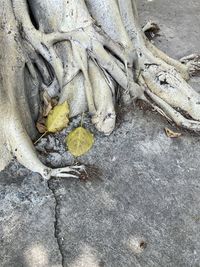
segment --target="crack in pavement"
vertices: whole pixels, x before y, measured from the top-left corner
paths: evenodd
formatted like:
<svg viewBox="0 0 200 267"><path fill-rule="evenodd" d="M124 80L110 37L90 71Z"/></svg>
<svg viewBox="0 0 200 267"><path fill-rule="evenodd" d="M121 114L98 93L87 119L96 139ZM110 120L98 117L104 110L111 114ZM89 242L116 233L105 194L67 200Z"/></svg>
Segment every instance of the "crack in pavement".
<svg viewBox="0 0 200 267"><path fill-rule="evenodd" d="M62 260L61 265L62 263L62 267L64 267L64 254L62 248L62 243L59 237L59 228L58 224L59 216L59 207L60 203L58 202L60 202L58 196L56 194L56 190L53 185L52 185L50 181L47 181L47 184L49 189L52 193L54 197L55 201L55 213L54 230L54 234L55 238L57 241L58 247Z"/></svg>

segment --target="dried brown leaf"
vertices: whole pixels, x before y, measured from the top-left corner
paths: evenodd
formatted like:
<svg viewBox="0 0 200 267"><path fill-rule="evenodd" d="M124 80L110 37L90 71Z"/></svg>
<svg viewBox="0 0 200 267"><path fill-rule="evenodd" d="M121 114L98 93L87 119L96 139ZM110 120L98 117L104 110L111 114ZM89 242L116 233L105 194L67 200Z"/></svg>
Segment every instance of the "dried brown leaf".
<svg viewBox="0 0 200 267"><path fill-rule="evenodd" d="M168 137L173 138L177 138L181 136L183 134L175 132L168 128L165 128L165 132Z"/></svg>
<svg viewBox="0 0 200 267"><path fill-rule="evenodd" d="M46 132L47 131L47 127L45 126L46 125L41 122L37 122L36 125L36 127L40 134L41 133L42 134Z"/></svg>

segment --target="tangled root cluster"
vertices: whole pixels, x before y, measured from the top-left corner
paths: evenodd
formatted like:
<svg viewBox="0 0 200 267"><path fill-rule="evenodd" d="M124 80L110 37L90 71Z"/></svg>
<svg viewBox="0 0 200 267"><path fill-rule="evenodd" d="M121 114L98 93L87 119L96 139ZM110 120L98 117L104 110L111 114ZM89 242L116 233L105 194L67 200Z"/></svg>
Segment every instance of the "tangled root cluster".
<svg viewBox="0 0 200 267"><path fill-rule="evenodd" d="M44 178L48 179L53 176L69 177L71 172L78 172L81 168L50 169L45 166L39 161L31 140L37 134L34 126L40 112L43 93L47 94L50 98L57 97L60 103L67 100L69 104L71 117L86 111L91 114L91 119L98 130L108 135L114 130L116 117L115 108L116 92L121 91L120 96L126 101L142 100L157 108L162 114L180 126L195 131L200 131L200 95L187 84L190 75L200 70L200 58L195 55L184 58L179 62L169 57L155 47L145 36L144 31L155 29L155 23L148 23L142 30L139 24L135 0L83 0L79 1L65 0L48 1L34 0L2 0L2 7L0 12L1 38L0 60L1 64L0 97L1 130L0 135L0 152L5 155L0 164L0 171L5 167L13 155L25 166L31 170L40 173Z"/></svg>

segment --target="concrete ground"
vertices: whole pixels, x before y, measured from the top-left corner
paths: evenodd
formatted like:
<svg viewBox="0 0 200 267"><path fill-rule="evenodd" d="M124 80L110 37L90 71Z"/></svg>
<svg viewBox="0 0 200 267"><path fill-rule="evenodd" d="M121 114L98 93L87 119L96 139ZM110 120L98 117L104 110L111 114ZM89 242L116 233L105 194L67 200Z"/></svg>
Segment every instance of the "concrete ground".
<svg viewBox="0 0 200 267"><path fill-rule="evenodd" d="M163 118L154 112L143 107L134 109L129 107L119 114L116 130L110 137L104 137L97 133L94 148L85 156L79 160L88 166L89 181L83 181L68 179L51 180L47 185L38 174L32 174L14 161L5 171L0 173L0 267L139 267L200 267L200 184L199 180L200 136L182 131L183 135L176 139L170 139L165 135L164 128L169 127L176 130ZM156 21L161 29L160 35L155 40L156 45L172 56L176 58L195 52L200 52L200 36L199 32L200 22L200 0L158 0L146 1L142 0L138 3L142 25L149 19ZM54 147L59 147L59 141L48 137L45 142L46 150L52 152L46 158L47 164L50 160L54 165L70 163L72 159L68 153L64 152L63 145L56 151L50 151ZM196 78L190 82L199 91L200 79Z"/></svg>

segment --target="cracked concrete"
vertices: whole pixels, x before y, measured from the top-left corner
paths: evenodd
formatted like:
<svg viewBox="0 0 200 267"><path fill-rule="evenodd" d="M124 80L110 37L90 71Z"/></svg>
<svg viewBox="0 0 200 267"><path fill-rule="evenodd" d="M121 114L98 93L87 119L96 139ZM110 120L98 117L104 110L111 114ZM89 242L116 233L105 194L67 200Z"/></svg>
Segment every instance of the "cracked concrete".
<svg viewBox="0 0 200 267"><path fill-rule="evenodd" d="M46 182L41 179L40 175L36 174L32 174L21 166L13 162L4 172L0 173L0 245L0 266L17 267L25 266L28 267L42 267L46 266L59 267L61 266L61 255L59 252L58 245L54 235L55 205L55 200L53 194L49 189Z"/></svg>
<svg viewBox="0 0 200 267"><path fill-rule="evenodd" d="M95 144L92 150L85 156L79 159L88 166L89 181L66 180L62 179L52 180L47 184L38 174L32 174L14 161L0 176L0 267L7 267L138 267L169 267L200 267L200 244L199 240L200 224L200 189L199 178L200 136L182 131L183 135L176 139L167 138L164 132L164 127L179 130L168 124L166 120L159 115L143 107L143 109L127 107L119 116L116 131L109 137L104 137L95 131ZM155 40L156 45L173 57L177 58L199 51L200 37L199 33L200 17L200 5L199 0L193 0L189 2L185 0L160 0L148 1L143 0L138 3L142 25L149 19L156 21L161 29L160 35ZM51 161L55 167L59 165L72 164L73 160L69 153L64 151L64 144L59 143L63 136L61 132L57 137L55 144L52 138L46 140L49 149L56 148L47 158L41 152L41 158L47 162ZM195 78L190 82L199 91L200 78ZM71 127L79 123L80 117L72 123ZM94 131L86 118L84 123ZM40 142L38 146L43 153L43 146Z"/></svg>
<svg viewBox="0 0 200 267"><path fill-rule="evenodd" d="M55 185L56 181L53 183L52 181L48 181L47 184L48 184L48 188L51 190L53 195L55 199L55 211L54 230L54 235L57 241L58 247L61 257L61 261L62 267L64 267L64 253L62 247L62 241L59 237L60 228L59 225L59 221L60 211L59 213L60 207L60 199L59 201L60 195L58 194L57 196L57 193ZM58 184L59 186L59 183Z"/></svg>

